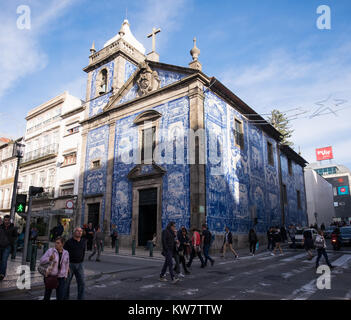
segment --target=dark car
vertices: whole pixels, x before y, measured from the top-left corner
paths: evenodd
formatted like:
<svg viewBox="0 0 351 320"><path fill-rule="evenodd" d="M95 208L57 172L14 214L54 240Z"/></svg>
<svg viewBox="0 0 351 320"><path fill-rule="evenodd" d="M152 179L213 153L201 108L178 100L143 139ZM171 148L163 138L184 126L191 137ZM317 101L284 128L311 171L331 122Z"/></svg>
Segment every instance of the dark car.
<svg viewBox="0 0 351 320"><path fill-rule="evenodd" d="M327 240L327 238L331 238L331 234L332 234L336 227L334 226L329 226L331 227L327 227L324 232L324 236Z"/></svg>
<svg viewBox="0 0 351 320"><path fill-rule="evenodd" d="M339 238L342 246L349 245L351 245L351 227L341 227L340 229L340 233Z"/></svg>

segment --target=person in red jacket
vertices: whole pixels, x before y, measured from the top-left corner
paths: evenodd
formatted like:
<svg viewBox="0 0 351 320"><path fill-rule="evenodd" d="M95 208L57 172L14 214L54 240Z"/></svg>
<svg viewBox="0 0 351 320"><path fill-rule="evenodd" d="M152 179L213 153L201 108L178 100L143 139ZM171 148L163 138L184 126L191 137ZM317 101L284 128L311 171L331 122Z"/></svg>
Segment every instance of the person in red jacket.
<svg viewBox="0 0 351 320"><path fill-rule="evenodd" d="M197 255L201 262L201 268L204 268L205 266L204 260L201 254L201 239L200 234L198 229L194 228L190 231L194 232L192 237L191 242L192 249L190 258L188 264L187 262L187 266L189 269L195 256L196 255Z"/></svg>

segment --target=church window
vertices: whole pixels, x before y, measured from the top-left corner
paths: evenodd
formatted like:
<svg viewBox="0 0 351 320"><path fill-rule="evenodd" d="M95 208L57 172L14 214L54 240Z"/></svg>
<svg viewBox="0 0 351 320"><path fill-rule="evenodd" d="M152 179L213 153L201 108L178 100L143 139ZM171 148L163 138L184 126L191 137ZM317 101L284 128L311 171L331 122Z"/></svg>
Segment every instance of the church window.
<svg viewBox="0 0 351 320"><path fill-rule="evenodd" d="M243 123L240 121L236 119L235 120L234 134L234 138L235 144L236 146L242 149L244 148L244 140L243 127Z"/></svg>
<svg viewBox="0 0 351 320"><path fill-rule="evenodd" d="M99 77L97 85L98 87L98 94L101 95L107 92L107 86L108 74L107 69L102 69L99 74Z"/></svg>
<svg viewBox="0 0 351 320"><path fill-rule="evenodd" d="M94 160L92 163L92 168L95 169L100 168L101 164L100 165L100 160Z"/></svg>
<svg viewBox="0 0 351 320"><path fill-rule="evenodd" d="M146 162L151 163L154 158L154 152L156 145L156 126L152 126L151 128L146 128L141 130L141 163L142 163Z"/></svg>

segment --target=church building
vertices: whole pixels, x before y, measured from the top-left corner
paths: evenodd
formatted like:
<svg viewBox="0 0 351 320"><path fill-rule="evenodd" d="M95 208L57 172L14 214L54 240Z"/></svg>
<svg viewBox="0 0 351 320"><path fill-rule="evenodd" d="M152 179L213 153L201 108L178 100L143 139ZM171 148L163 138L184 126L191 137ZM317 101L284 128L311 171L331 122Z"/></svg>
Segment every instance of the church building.
<svg viewBox="0 0 351 320"><path fill-rule="evenodd" d="M83 69L87 74L87 84L84 120L82 122L82 159L80 173L77 226L91 222L102 227L108 238L112 224L118 226L120 245L129 247L134 239L137 246L144 246L156 233L159 244L162 231L170 221L175 221L178 229L182 226L201 228L202 223L207 223L210 230L216 234L216 246L219 246L226 225L233 233L234 245L246 245L248 230L253 227L262 237L270 225L307 225L304 173L305 160L288 146L281 144L282 136L258 114L214 77L210 77L203 73L201 64L198 59L200 51L196 46L196 38L191 52L192 60L187 67L172 65L161 62L155 48L155 37L160 30L153 29L151 35L153 44L151 53L145 55L145 47L132 35L128 20L124 20L120 31L98 51L92 45L88 66Z"/></svg>

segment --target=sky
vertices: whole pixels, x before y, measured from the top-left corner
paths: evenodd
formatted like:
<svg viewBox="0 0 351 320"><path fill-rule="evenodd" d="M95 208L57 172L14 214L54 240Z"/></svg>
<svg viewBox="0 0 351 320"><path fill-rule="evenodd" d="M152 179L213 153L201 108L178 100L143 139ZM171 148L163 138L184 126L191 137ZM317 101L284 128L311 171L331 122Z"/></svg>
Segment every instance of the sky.
<svg viewBox="0 0 351 320"><path fill-rule="evenodd" d="M0 136L15 138L23 136L26 122L25 117L28 111L65 91L84 100L86 87L86 75L82 69L88 65L91 44L95 41L96 50L101 50L105 42L117 34L123 21L127 16L133 35L144 45L147 53L151 51L151 40L146 37L153 27L162 28L156 39L156 49L162 62L187 67L191 59L189 52L193 45L193 36L197 37L197 46L201 51L199 60L202 64L202 71L209 76L214 76L265 118L272 109L278 109L286 113L294 130L292 138L295 150L300 152L308 162L316 162L315 148L333 146L334 163L343 164L351 168L351 25L351 0L230 0L226 1L198 0L40 0L0 1L0 73L2 78L0 82ZM327 5L330 9L330 29L317 28L325 13L317 10L320 5ZM20 27L23 4L30 9L30 24L24 29Z"/></svg>

